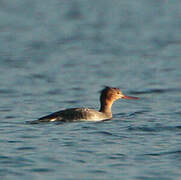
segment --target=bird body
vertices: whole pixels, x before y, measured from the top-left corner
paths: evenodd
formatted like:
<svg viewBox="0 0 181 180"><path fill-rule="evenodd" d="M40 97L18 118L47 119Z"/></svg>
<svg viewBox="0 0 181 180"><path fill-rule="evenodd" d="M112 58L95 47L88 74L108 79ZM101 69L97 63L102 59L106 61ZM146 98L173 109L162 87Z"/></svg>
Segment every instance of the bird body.
<svg viewBox="0 0 181 180"><path fill-rule="evenodd" d="M113 102L119 99L138 99L137 97L133 97L124 95L121 90L117 88L107 87L101 91L100 102L101 106L99 111L93 110L95 109L83 108L72 108L59 111L58 111L46 116L44 116L36 120L31 122L36 123L47 122L60 121L98 121L107 120L112 118L112 113L111 109Z"/></svg>

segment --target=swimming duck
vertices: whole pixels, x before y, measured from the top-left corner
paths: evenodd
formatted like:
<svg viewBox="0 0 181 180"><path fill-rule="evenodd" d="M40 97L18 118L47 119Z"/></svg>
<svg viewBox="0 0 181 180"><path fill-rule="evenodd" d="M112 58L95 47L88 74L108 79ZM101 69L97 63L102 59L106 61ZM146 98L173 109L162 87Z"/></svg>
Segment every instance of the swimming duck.
<svg viewBox="0 0 181 180"><path fill-rule="evenodd" d="M106 87L101 91L100 100L100 109L101 110L97 111L93 109L85 108L72 108L59 111L53 113L49 115L45 116L42 117L37 120L31 122L39 123L42 122L64 121L98 121L107 120L112 118L112 113L111 108L114 102L115 101L119 99L138 99L138 97L127 96L123 94L121 90L118 88L110 87Z"/></svg>

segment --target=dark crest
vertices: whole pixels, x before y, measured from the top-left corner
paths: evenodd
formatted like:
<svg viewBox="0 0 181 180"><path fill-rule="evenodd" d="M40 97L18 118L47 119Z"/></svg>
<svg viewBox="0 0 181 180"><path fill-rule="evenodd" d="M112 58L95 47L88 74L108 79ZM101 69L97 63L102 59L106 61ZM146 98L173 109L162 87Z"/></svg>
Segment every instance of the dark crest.
<svg viewBox="0 0 181 180"><path fill-rule="evenodd" d="M106 86L100 91L101 94L105 94L109 91L108 90L112 89L112 87Z"/></svg>
<svg viewBox="0 0 181 180"><path fill-rule="evenodd" d="M102 94L106 93L110 90L119 90L119 88L109 87L110 86L106 86L99 92Z"/></svg>

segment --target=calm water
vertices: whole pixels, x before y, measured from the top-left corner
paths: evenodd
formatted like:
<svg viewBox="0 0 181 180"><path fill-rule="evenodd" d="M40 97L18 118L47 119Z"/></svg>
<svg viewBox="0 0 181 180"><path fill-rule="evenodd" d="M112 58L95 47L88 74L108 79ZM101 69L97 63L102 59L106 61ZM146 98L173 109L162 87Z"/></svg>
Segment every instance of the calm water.
<svg viewBox="0 0 181 180"><path fill-rule="evenodd" d="M181 50L181 1L145 0L115 0L111 1L107 0L79 0L75 1L71 0L32 0L28 1L16 0L0 1L0 37L1 41L0 54L0 179L21 179L32 180L36 179L49 180L105 179L144 180L181 180L181 175ZM140 97L139 101L130 101L126 100L118 101L113 105L114 118L109 121L96 123L86 122L56 124L52 123L32 125L25 123L60 109L84 106L99 109L99 92L105 85L114 86L122 89L124 93Z"/></svg>

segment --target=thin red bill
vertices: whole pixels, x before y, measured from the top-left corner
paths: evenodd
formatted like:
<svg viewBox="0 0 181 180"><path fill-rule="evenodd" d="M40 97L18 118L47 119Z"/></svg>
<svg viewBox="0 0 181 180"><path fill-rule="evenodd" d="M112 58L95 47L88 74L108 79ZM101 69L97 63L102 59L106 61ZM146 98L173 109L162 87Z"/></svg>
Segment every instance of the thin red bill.
<svg viewBox="0 0 181 180"><path fill-rule="evenodd" d="M137 97L127 96L125 95L121 98L126 99L140 99Z"/></svg>

